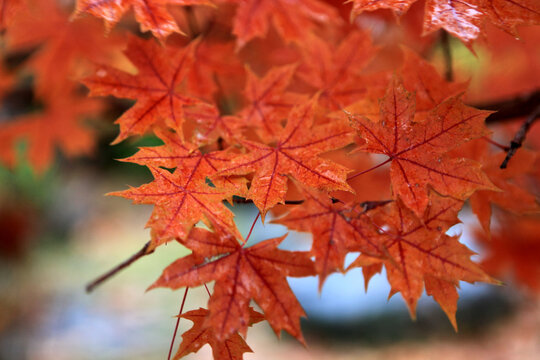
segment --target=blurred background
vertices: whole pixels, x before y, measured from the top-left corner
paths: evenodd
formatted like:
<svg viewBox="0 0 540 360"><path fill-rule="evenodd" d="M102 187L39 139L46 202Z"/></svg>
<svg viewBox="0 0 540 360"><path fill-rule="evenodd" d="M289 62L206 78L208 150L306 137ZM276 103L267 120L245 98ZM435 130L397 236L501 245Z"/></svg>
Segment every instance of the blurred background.
<svg viewBox="0 0 540 360"><path fill-rule="evenodd" d="M103 196L109 192L151 181L151 176L143 167L109 160L130 155L138 146L157 144L151 137L110 147L108 136L104 136L97 155L90 159L74 160L62 159L46 172L37 177L23 161L13 170L0 169L0 360L127 359L166 359L183 292L161 289L145 292L146 288L159 276L164 267L187 252L178 243L171 243L158 249L152 256L143 257L89 294L85 293L86 284L138 251L149 240L149 232L143 229L153 206L133 206L125 199ZM459 332L455 333L443 312L432 300L425 297L419 302L417 321L412 321L399 294L388 300L389 287L384 274L373 277L366 294L361 273L358 269L345 274L330 275L319 295L317 278L290 279L290 284L308 314L302 326L308 345L307 349L284 333L279 341L266 323L260 323L249 329L247 341L255 354L245 354L244 359L402 359L460 359L470 355L477 359L538 359L540 355L540 307L538 301L510 283L501 287L463 284L457 315ZM257 212L250 204L234 206L240 231L247 232ZM256 241L285 234L284 226L258 223L251 238ZM290 249L309 250L309 235L291 232L281 246ZM190 289L185 311L205 306L208 298L205 289ZM462 240L482 255L482 250L469 241L469 216L465 210L461 217L466 224L451 230L463 233ZM211 349L207 346L197 353L185 359L211 359ZM175 350L182 334L192 326L184 318L180 323Z"/></svg>

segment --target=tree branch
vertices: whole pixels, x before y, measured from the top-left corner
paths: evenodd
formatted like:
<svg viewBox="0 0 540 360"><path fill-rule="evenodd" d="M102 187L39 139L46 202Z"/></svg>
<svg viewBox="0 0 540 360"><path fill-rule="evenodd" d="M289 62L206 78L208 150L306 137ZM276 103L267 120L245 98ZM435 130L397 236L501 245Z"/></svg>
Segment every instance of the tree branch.
<svg viewBox="0 0 540 360"><path fill-rule="evenodd" d="M441 34L440 39L443 55L445 66L445 78L448 82L452 82L454 79L452 60L452 56L450 42L450 38L448 32L444 30L441 30Z"/></svg>
<svg viewBox="0 0 540 360"><path fill-rule="evenodd" d="M521 117L529 115L534 112L540 101L540 89L537 89L532 92L520 95L510 99L503 99L498 101L486 103L472 104L473 107L484 110L493 110L498 112L489 115L486 119L486 124L492 124L511 120L517 117Z"/></svg>
<svg viewBox="0 0 540 360"><path fill-rule="evenodd" d="M510 144L510 148L505 158L500 166L501 169L505 169L509 161L514 155L517 150L521 147L524 140L529 130L533 123L536 119L540 118L540 105L537 105L536 109L530 114L515 135L513 139Z"/></svg>
<svg viewBox="0 0 540 360"><path fill-rule="evenodd" d="M234 204L235 203L244 204L251 204L254 202L250 199L243 198L241 197L236 197L236 195L233 199ZM286 200L285 203L285 205L298 205L303 203L305 201L303 200Z"/></svg>
<svg viewBox="0 0 540 360"><path fill-rule="evenodd" d="M150 254L154 252L154 250L148 251L150 244L150 240L137 252L130 257L126 260L113 268L111 270L100 276L86 286L86 292L89 293L102 283L110 278L142 257L146 255Z"/></svg>

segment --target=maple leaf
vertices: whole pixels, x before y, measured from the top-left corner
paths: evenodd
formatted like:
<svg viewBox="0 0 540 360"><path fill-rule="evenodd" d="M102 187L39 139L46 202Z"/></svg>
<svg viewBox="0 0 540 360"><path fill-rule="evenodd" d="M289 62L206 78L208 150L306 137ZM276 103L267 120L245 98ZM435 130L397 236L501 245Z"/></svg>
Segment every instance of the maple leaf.
<svg viewBox="0 0 540 360"><path fill-rule="evenodd" d="M121 161L136 163L140 165L168 168L169 169L176 168L175 172L183 178L176 178L187 187L191 184L205 182L208 178L217 189L224 192L224 199L229 194L234 194L240 196L245 196L247 192L246 182L244 178L236 177L225 177L216 175L237 155L227 151L218 151L207 153L203 153L195 146L186 142L182 142L177 133L169 131L160 131L156 130L156 134L165 144L161 146L147 147L140 148L136 154Z"/></svg>
<svg viewBox="0 0 540 360"><path fill-rule="evenodd" d="M6 34L7 49L12 52L23 52L31 50L31 55L28 61L24 63L24 67L32 71L36 79L35 89L39 96L44 97L60 96L73 87L73 78L77 78L86 72L92 62L105 62L118 55L121 40L116 36L103 37L97 29L98 24L90 19L73 22L69 21L67 13L59 5L56 1L44 0L34 0L31 6L20 9L16 18Z"/></svg>
<svg viewBox="0 0 540 360"><path fill-rule="evenodd" d="M384 98L380 101L380 117L377 123L365 117L351 116L352 125L365 142L360 145L359 151L384 154L390 158L381 164L391 162L390 175L394 194L420 217L428 203L428 185L435 189L438 193L466 200L475 190L483 189L497 190L481 170L481 165L469 159L449 157L446 153L451 149L469 140L489 134L483 122L489 112L477 110L464 105L458 96L449 98L424 116L415 115L415 101L411 94L405 90L400 81L395 78L391 83Z"/></svg>
<svg viewBox="0 0 540 360"><path fill-rule="evenodd" d="M424 20L424 34L429 33L442 28L461 39L467 45L480 35L485 21L489 20L497 26L516 36L515 25L540 24L540 6L537 0L470 0L464 1L442 0L426 0ZM403 14L417 0L384 0L380 1L364 0L350 0L354 2L352 14L357 15L364 11L371 11L379 9L390 9L395 11L397 15Z"/></svg>
<svg viewBox="0 0 540 360"><path fill-rule="evenodd" d="M450 96L457 95L466 89L468 83L450 83L446 81L440 76L435 67L411 50L406 48L403 50L405 58L401 73L403 77L403 86L410 92L415 94L416 102L415 108L417 112L430 110L434 108Z"/></svg>
<svg viewBox="0 0 540 360"><path fill-rule="evenodd" d="M158 122L164 120L167 125L176 130L182 137L183 111L183 106L198 103L197 99L184 95L179 87L193 62L193 56L194 42L180 50L173 48L162 47L150 40L145 41L131 36L125 54L136 67L138 72L135 76L108 66L101 66L94 75L86 78L82 81L90 90L90 95L95 96L111 95L120 98L137 99L136 104L121 116L117 121L120 126L120 133L113 143L117 143L132 135L145 133L149 127Z"/></svg>
<svg viewBox="0 0 540 360"><path fill-rule="evenodd" d="M540 211L540 207L535 196L529 192L525 186L518 181L527 175L531 175L536 168L535 162L537 158L536 153L523 149L514 156L506 169L501 169L500 165L506 156L506 153L502 152L491 155L486 154L476 148L477 153L484 155L483 163L484 163L483 169L489 178L501 191L478 191L471 195L469 200L472 210L476 215L482 227L487 234L490 235L491 218L492 214L491 204L495 204L504 209L520 214L531 213Z"/></svg>
<svg viewBox="0 0 540 360"><path fill-rule="evenodd" d="M308 232L313 233L313 244L310 252L315 258L315 268L319 277L319 291L327 276L332 273L338 271L343 272L343 268L345 257L349 251L356 250L363 242L370 253L379 253L379 247L368 238L368 233L365 229L366 224L357 219L353 223L348 216L352 209L350 205L346 205L339 202L333 203L327 195L304 191L306 200L300 205L292 209L285 217L271 221L286 226L292 230Z"/></svg>
<svg viewBox="0 0 540 360"><path fill-rule="evenodd" d="M432 193L430 205L422 218L418 217L400 201L393 202L375 210L369 214L377 225L380 246L382 250L377 259L386 267L388 280L391 286L391 295L400 292L409 307L410 313L414 317L417 300L421 296L425 281L427 291L436 299L447 314L452 323L456 328L455 315L457 296L453 296L456 287L460 281L474 282L479 281L492 283L496 282L483 272L478 265L471 261L470 257L474 253L458 241L458 237L444 235L448 228L458 222L457 214L464 202L449 198L444 198ZM367 260L365 255L360 255L350 267L363 266ZM369 256L373 264L377 262L376 257Z"/></svg>
<svg viewBox="0 0 540 360"><path fill-rule="evenodd" d="M235 52L234 41L214 41L208 36L205 40L197 43L194 55L194 63L197 65L192 67L187 76L187 88L191 94L199 98L209 101L213 100L212 95L219 96L225 98L231 94L240 90L243 85L245 74L245 69L244 64Z"/></svg>
<svg viewBox="0 0 540 360"><path fill-rule="evenodd" d="M495 25L512 34L517 36L516 25L536 24L540 24L540 4L535 0L468 0L468 2L444 0L426 0L426 12L424 20L424 32L427 33L443 28L452 34L458 37L467 44L478 37L482 29L484 22L488 19Z"/></svg>
<svg viewBox="0 0 540 360"><path fill-rule="evenodd" d="M154 204L155 208L147 224L152 230L152 239L151 248L154 248L175 238L183 239L188 235L192 227L201 220L207 224L211 221L226 229L240 238L242 238L235 226L232 212L225 207L222 200L230 195L226 192L218 190L208 185L202 175L198 173L199 166L209 166L202 161L204 157L200 156L192 161L193 167L179 167L172 173L152 166L148 166L154 178L153 182L134 188L108 194L131 199L138 204Z"/></svg>
<svg viewBox="0 0 540 360"><path fill-rule="evenodd" d="M249 312L248 307L250 299L254 299L263 311L267 320L278 336L281 330L285 330L300 341L304 341L301 332L299 318L306 315L286 282L286 276L299 277L314 275L313 264L307 252L287 251L276 249L286 236L265 240L249 247L242 246L235 236L231 236L218 226L214 226L216 233L200 228L194 228L182 244L192 250L192 254L177 260L167 267L161 276L150 288L165 287L176 289L187 286L191 287L198 286L215 280L214 290L208 305L209 310L208 325L211 326L217 339L222 341L237 331L245 335L249 322Z"/></svg>
<svg viewBox="0 0 540 360"><path fill-rule="evenodd" d="M520 218L513 216L506 215L498 219L499 226L496 232L493 232L489 238L484 231L476 231L475 234L476 239L487 248L485 257L482 261L483 268L488 272L494 275L503 277L511 274L520 284L524 285L534 293L540 292L540 264L538 260L540 256L540 222L538 216L532 216Z"/></svg>
<svg viewBox="0 0 540 360"><path fill-rule="evenodd" d="M286 127L280 134L278 143L273 147L247 140L241 142L250 152L234 159L228 168L222 170L222 175L242 175L255 172L247 197L252 200L259 209L263 218L267 211L276 204L285 200L285 194L287 190L287 175L290 175L301 183L311 188L352 191L346 181L347 169L333 162L320 158L318 154L345 146L352 141L352 133L350 127L343 122L335 121L329 124L313 127L313 109L317 100L313 99L309 102L292 109Z"/></svg>
<svg viewBox="0 0 540 360"><path fill-rule="evenodd" d="M41 173L50 165L54 158L56 147L60 148L66 156L90 155L94 147L94 137L91 131L82 122L82 117L94 117L102 110L102 104L92 99L78 96L71 92L67 92L43 100L45 107L42 113L33 113L15 118L4 124L0 124L0 141L2 145L0 152L0 158L11 167L16 163L15 144L22 139L27 141L27 158L37 172Z"/></svg>
<svg viewBox="0 0 540 360"><path fill-rule="evenodd" d="M195 127L192 141L199 145L210 144L222 139L229 144L233 144L243 138L243 131L245 128L245 122L240 118L236 116L226 115L221 115L218 109L213 105L205 103L202 103L184 108L184 115L187 122Z"/></svg>
<svg viewBox="0 0 540 360"><path fill-rule="evenodd" d="M135 13L135 17L140 26L142 32L151 31L154 36L163 40L172 33L182 33L178 27L174 19L165 6L169 4L186 6L191 5L208 5L212 3L207 0L78 0L77 4L73 17L75 18L79 17L84 13L89 13L104 20L107 32L120 21L125 12L132 7Z"/></svg>
<svg viewBox="0 0 540 360"><path fill-rule="evenodd" d="M238 8L234 19L233 32L237 37L237 43L238 47L242 47L253 38L258 37L263 37L267 34L271 21L282 37L286 40L302 40L305 33L306 29L313 29L317 23L340 23L341 20L335 8L321 1L314 0L230 0L234 3L238 3Z"/></svg>
<svg viewBox="0 0 540 360"><path fill-rule="evenodd" d="M252 351L243 338L237 333L232 334L229 338L222 340L217 339L212 327L205 326L206 320L209 314L208 309L198 308L200 309L190 311L180 316L193 322L193 327L182 335L183 340L176 354L173 359L177 360L191 353L196 353L199 349L207 343L211 346L214 359L233 360L241 360L243 353ZM250 314L249 325L250 326L265 319L263 315L257 312L250 307L249 310Z"/></svg>
<svg viewBox="0 0 540 360"><path fill-rule="evenodd" d="M329 45L326 41L313 35L308 36L307 41L302 46L304 61L298 70L298 77L318 91L320 91L320 103L331 110L338 110L354 101L362 94L366 92L369 84L361 76L361 72L376 53L368 34L360 31L350 33L337 47Z"/></svg>
<svg viewBox="0 0 540 360"><path fill-rule="evenodd" d="M296 69L296 65L289 65L270 70L262 79L258 79L256 75L248 68L246 86L244 92L245 96L248 101L248 105L239 113L246 125L254 127L257 133L265 143L276 140L277 136L281 133L282 127L281 123L286 117L294 105L306 101L305 97L301 95L285 91L289 85Z"/></svg>
<svg viewBox="0 0 540 360"><path fill-rule="evenodd" d="M24 4L24 0L0 0L0 30L5 30L10 26L14 19L17 13L23 8Z"/></svg>

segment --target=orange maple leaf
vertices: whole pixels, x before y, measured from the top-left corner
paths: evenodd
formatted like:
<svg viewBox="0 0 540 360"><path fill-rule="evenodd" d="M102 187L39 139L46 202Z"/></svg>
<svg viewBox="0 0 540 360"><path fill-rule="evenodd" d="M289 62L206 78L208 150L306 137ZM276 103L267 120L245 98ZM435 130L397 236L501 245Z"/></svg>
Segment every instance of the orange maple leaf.
<svg viewBox="0 0 540 360"><path fill-rule="evenodd" d="M365 228L365 224L358 219L354 222L348 217L352 207L339 202L333 203L328 195L305 191L306 201L294 208L284 217L271 222L287 226L291 230L310 232L313 234L313 241L310 253L315 257L315 268L319 277L319 289L321 289L326 277L330 274L337 271L343 272L345 257L349 251L354 251L361 243L372 246L370 253L379 253L378 245L371 241L368 237L368 232Z"/></svg>
<svg viewBox="0 0 540 360"><path fill-rule="evenodd" d="M284 201L287 188L287 174L291 176L308 187L329 190L339 190L352 191L345 179L348 169L330 161L320 158L318 154L345 146L352 141L352 132L348 125L340 121L335 121L329 124L313 127L313 111L316 100L311 101L292 109L287 124L281 133L277 144L274 147L251 141L244 141L240 142L251 152L234 159L229 167L221 171L223 175L242 175L255 172L247 197L252 200L260 210L263 217L269 209L276 204Z"/></svg>
<svg viewBox="0 0 540 360"><path fill-rule="evenodd" d="M423 25L424 33L429 33L442 28L461 39L464 43L468 45L480 35L487 20L499 27L512 34L517 36L516 25L540 24L540 3L536 0L476 0L460 1L438 0L426 0L424 21ZM371 11L379 9L390 9L395 11L397 15L403 15L416 0L384 0L375 2L371 0L351 0L354 4L352 14L357 15L364 11Z"/></svg>
<svg viewBox="0 0 540 360"><path fill-rule="evenodd" d="M176 238L182 239L186 237L193 226L201 220L209 225L211 221L226 229L240 238L242 238L235 226L232 212L226 208L222 202L224 198L229 197L229 192L215 189L207 184L203 175L197 174L199 166L209 166L203 163L203 156L193 159L193 167L178 167L172 174L168 171L151 166L148 166L154 177L154 181L139 187L108 194L131 199L138 204L154 204L155 208L147 224L152 230L152 238L151 249Z"/></svg>
<svg viewBox="0 0 540 360"><path fill-rule="evenodd" d="M13 21L15 17L18 12L24 5L24 0L0 0L0 30L5 30Z"/></svg>
<svg viewBox="0 0 540 360"><path fill-rule="evenodd" d="M190 311L180 316L193 322L193 327L182 335L183 340L176 354L173 359L177 360L191 353L195 353L207 343L211 346L214 359L233 360L242 360L243 353L248 352L253 352L242 337L238 333L234 333L228 338L224 340L217 339L213 328L205 325L209 314L208 309L198 308L200 309ZM250 326L265 319L264 316L254 310L250 307L249 327Z"/></svg>
<svg viewBox="0 0 540 360"><path fill-rule="evenodd" d="M131 135L144 134L153 124L163 121L170 127L174 129L182 136L183 112L184 105L198 104L199 100L183 94L183 91L179 87L193 63L193 52L196 41L182 49L171 48L159 46L155 41L131 37L125 54L138 70L137 74L133 75L108 66L102 66L91 76L86 78L82 81L90 90L90 95L95 96L111 95L120 98L137 99L136 104L121 116L117 121L120 126L120 133L113 143L118 143Z"/></svg>
<svg viewBox="0 0 540 360"><path fill-rule="evenodd" d="M361 76L361 72L372 59L376 53L376 48L372 45L370 37L366 32L355 31L350 33L338 46L330 46L328 42L313 35L308 36L307 40L301 46L304 59L298 70L298 77L315 89L320 92L320 104L332 110L339 110L357 99L362 94L366 93L369 83Z"/></svg>
<svg viewBox="0 0 540 360"><path fill-rule="evenodd" d="M41 96L62 96L62 92L73 87L73 78L78 78L87 72L93 62L101 62L108 61L119 54L119 47L122 42L118 36L110 36L106 38L96 29L100 25L93 19L86 19L74 22L69 20L69 15L56 1L44 0L33 0L31 5L20 10L15 20L7 32L6 37L7 49L12 52L31 51L31 56L24 66L32 70L36 79L36 92Z"/></svg>
<svg viewBox="0 0 540 360"><path fill-rule="evenodd" d="M289 85L296 69L296 65L290 65L270 70L261 80L248 68L246 86L244 92L246 98L248 102L247 106L238 114L247 125L254 128L265 144L277 139L281 132L282 128L282 122L295 104L301 103L306 100L305 96L285 91Z"/></svg>
<svg viewBox="0 0 540 360"><path fill-rule="evenodd" d="M483 190L475 192L469 199L472 211L475 213L483 229L489 237L491 224L492 210L492 204L495 204L502 208L513 212L517 214L536 213L540 212L540 207L537 198L524 185L527 175L531 178L534 171L537 167L535 163L537 159L537 154L527 149L521 149L512 159L506 169L499 168L506 156L506 153L500 152L493 154L487 153L487 142L483 141L479 144L473 144L476 155L484 163L483 170L489 178L501 191L493 191ZM478 147L483 146L483 149Z"/></svg>
<svg viewBox="0 0 540 360"><path fill-rule="evenodd" d="M444 80L439 74L433 65L428 62L406 47L403 51L405 57L403 66L401 72L405 89L415 94L416 102L416 111L426 111L434 108L449 97L457 95L465 90L468 84L466 83L450 83Z"/></svg>
<svg viewBox="0 0 540 360"><path fill-rule="evenodd" d="M84 13L89 13L104 20L107 32L120 21L125 12L132 7L135 13L135 17L140 26L142 32L151 31L154 36L161 39L165 38L174 32L178 33L182 33L178 27L175 20L167 10L166 5L170 4L186 6L189 5L208 5L212 3L207 0L78 0L76 8L73 17L78 18Z"/></svg>
<svg viewBox="0 0 540 360"><path fill-rule="evenodd" d="M213 105L205 103L201 103L191 106L184 107L184 115L187 123L196 128L193 131L192 141L198 145L210 144L218 141L218 139L222 139L229 144L236 144L238 140L243 139L243 132L246 126L245 122L237 116L225 115L220 114L219 110Z"/></svg>
<svg viewBox="0 0 540 360"><path fill-rule="evenodd" d="M0 158L11 167L16 163L15 145L18 141L27 140L27 155L28 159L38 173L42 172L50 165L54 158L56 147L60 148L64 154L71 157L91 154L94 147L94 137L91 130L83 125L83 118L96 116L102 110L102 104L93 99L78 96L71 92L61 93L44 100L45 109L40 113L34 113L18 117L0 126L0 144L1 142Z"/></svg>
<svg viewBox="0 0 540 360"><path fill-rule="evenodd" d="M533 293L539 294L540 288L540 263L538 260L540 257L540 220L538 216L519 217L506 215L498 218L498 231L493 233L489 239L484 232L480 230L476 232L476 238L487 248L485 257L482 262L482 266L486 271L495 276L507 277L510 273L521 284L527 287Z"/></svg>
<svg viewBox="0 0 540 360"><path fill-rule="evenodd" d="M264 312L266 318L278 336L281 330L285 330L300 341L304 342L300 327L300 317L305 316L304 312L288 285L286 280L286 276L299 277L314 275L313 263L307 252L287 251L276 249L286 236L266 240L249 247L242 246L235 237L222 230L219 226L215 226L216 233L200 228L193 228L188 238L180 242L194 252L192 254L177 260L166 268L161 276L150 288L165 287L176 289L187 286L191 287L198 286L216 280L214 290L208 305L209 310L208 325L212 327L216 338L222 341L238 331L245 336L249 322L249 300L254 299Z"/></svg>
<svg viewBox="0 0 540 360"><path fill-rule="evenodd" d="M238 47L243 47L247 42L256 37L265 37L272 21L281 36L281 37L289 41L294 40L302 40L307 28L311 29L315 27L317 23L321 24L330 22L339 24L341 20L336 10L332 7L319 0L231 0L231 2L238 3L238 8L234 19L233 28L233 32L237 37L237 41Z"/></svg>
<svg viewBox="0 0 540 360"><path fill-rule="evenodd" d="M389 157L383 164L391 162L390 174L394 195L398 197L420 217L428 204L428 185L435 189L438 193L464 199L470 196L475 190L484 189L497 190L481 170L481 165L469 159L450 157L445 153L469 140L483 136L489 133L484 123L485 118L490 112L477 110L464 105L459 96L451 97L426 114L415 114L415 98L395 78L391 83L384 98L380 101L380 116L378 121L373 121L365 117L350 116L352 126L357 130L363 141L360 145L359 151L384 154Z"/></svg>
<svg viewBox="0 0 540 360"><path fill-rule="evenodd" d="M417 300L421 297L425 282L427 292L434 296L448 316L452 323L456 328L455 313L457 302L457 293L455 289L461 281L473 282L480 281L494 283L496 282L483 272L470 258L474 253L458 241L458 236L451 237L445 234L448 228L458 222L457 214L464 202L449 198L444 198L432 193L431 201L423 217L419 218L400 201L393 202L368 213L378 228L377 232L381 253L377 256L361 254L349 267L353 267L383 263L386 268L388 280L391 286L390 296L400 291L409 308L410 312L414 318Z"/></svg>
<svg viewBox="0 0 540 360"><path fill-rule="evenodd" d="M122 159L122 161L135 163L142 165L157 167L161 167L170 169L175 168L175 173L184 178L176 178L188 187L193 183L205 182L207 180L211 180L216 189L224 192L224 198L232 195L245 196L247 192L246 180L241 177L230 177L218 176L218 173L224 168L229 165L230 161L238 155L231 152L225 151L216 151L208 153L203 153L195 146L186 142L182 142L176 133L169 131L156 131L156 135L165 143L161 146L147 147L140 148L136 154L128 158Z"/></svg>

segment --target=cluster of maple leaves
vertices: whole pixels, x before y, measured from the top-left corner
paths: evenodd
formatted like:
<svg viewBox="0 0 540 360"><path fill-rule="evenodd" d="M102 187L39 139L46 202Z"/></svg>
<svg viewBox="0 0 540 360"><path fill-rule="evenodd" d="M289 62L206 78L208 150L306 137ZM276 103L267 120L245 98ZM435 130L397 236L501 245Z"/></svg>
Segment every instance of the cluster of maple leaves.
<svg viewBox="0 0 540 360"><path fill-rule="evenodd" d="M540 143L534 131L530 149L519 149L505 170L499 169L515 127L486 128L486 119L493 113L465 105L468 82L448 82L423 56L438 44L440 28L457 37L473 51L473 41L494 31L492 24L516 36L516 25L540 24L540 4L535 0L476 0L464 1L426 0L424 13L415 0L352 0L352 7L339 1L305 0L79 0L75 6L50 0L1 0L0 26L4 33L4 61L0 73L0 96L30 84L34 97L32 111L0 123L0 160L11 166L17 161L16 145L22 138L27 142L26 156L39 173L52 162L56 146L69 156L91 153L94 137L80 118L97 117L106 106L105 95L135 101L116 121L120 129L115 144L135 135L153 133L164 145L143 148L125 161L147 166L155 179L150 183L113 194L155 207L148 222L152 238L147 253L170 241L178 241L192 252L168 266L152 287L189 288L215 282L207 307L180 315L195 323L185 334L175 359L210 344L216 359L241 359L243 353L251 350L244 340L249 326L265 319L278 335L283 329L303 343L299 319L305 315L285 278L319 275L321 290L328 275L361 266L366 282L385 267L392 294L400 292L414 317L416 303L424 290L440 304L455 328L459 281L498 283L493 277L508 265L515 269L516 276L534 290L540 290L539 217L508 215L538 213L539 163L537 153ZM313 236L311 251L285 251L278 247L285 237L264 240L247 247L228 206L240 200L254 203L263 222L269 210L279 217L272 221ZM482 266L471 260L473 252L446 231L460 222L457 216L467 200L481 225L478 235L490 254ZM536 89L540 78L529 75L529 83L507 83L511 95ZM384 12L364 13L387 8L402 16L400 25ZM485 100L493 89L482 87L470 96ZM505 217L491 225L493 203ZM344 267L347 253L360 253L351 265ZM93 98L87 98L77 82L80 78ZM138 29L154 36L130 35ZM135 18L121 21L132 8ZM527 30L539 39L538 26ZM254 299L262 314L249 306ZM10 67L9 58L23 58ZM483 82L492 81L490 71ZM104 28L95 17L104 19Z"/></svg>

